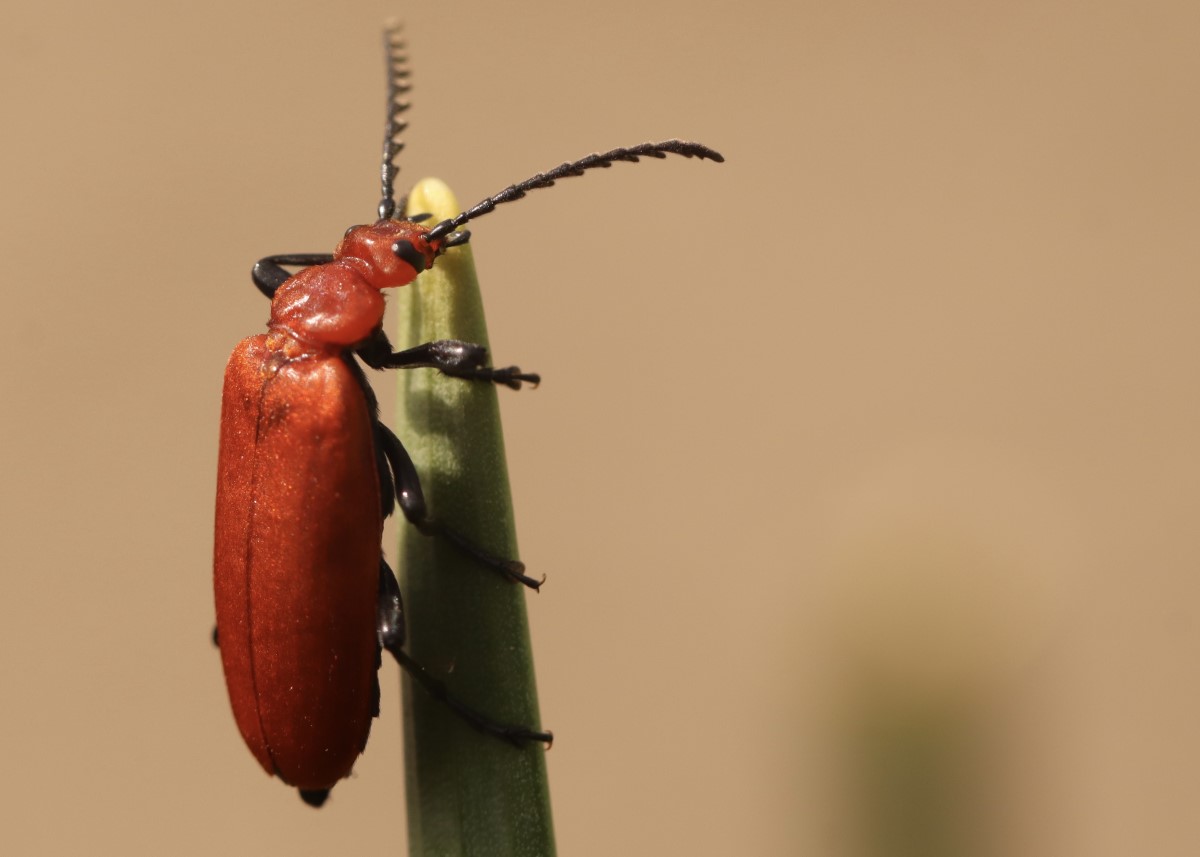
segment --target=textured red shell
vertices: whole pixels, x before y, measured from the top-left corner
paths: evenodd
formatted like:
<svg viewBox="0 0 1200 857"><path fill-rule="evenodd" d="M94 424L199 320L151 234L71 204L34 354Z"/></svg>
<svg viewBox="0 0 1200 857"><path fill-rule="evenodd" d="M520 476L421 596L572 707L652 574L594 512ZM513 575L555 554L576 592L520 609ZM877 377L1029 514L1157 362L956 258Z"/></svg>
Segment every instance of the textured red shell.
<svg viewBox="0 0 1200 857"><path fill-rule="evenodd" d="M364 747L378 703L376 615L382 522L371 419L362 390L340 354L324 349L307 350L292 335L278 331L245 339L234 351L226 370L222 410L216 514L214 580L220 648L233 714L245 741L264 769L300 789L327 789L346 776Z"/></svg>

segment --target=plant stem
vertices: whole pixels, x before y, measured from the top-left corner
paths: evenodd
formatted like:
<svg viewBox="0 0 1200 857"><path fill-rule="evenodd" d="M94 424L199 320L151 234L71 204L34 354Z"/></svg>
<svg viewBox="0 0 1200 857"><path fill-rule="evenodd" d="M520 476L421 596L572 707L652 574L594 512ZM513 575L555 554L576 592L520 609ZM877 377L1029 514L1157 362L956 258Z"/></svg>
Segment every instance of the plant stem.
<svg viewBox="0 0 1200 857"><path fill-rule="evenodd" d="M517 748L502 740L480 734L411 682L404 680L405 749L410 854L416 857L471 855L509 857L552 857L555 852L544 752L539 743ZM421 536L412 525L400 527L400 578L407 614L409 652L457 698L494 720L538 728L539 718L523 588L456 550L445 538ZM517 546L495 384L450 378L429 368L401 372L397 430L417 466L431 516L498 556L516 558ZM449 251L411 286L399 290L395 304L401 318L397 348L439 339L458 339L487 346L487 333L471 251L467 245ZM450 190L440 181L426 178L409 195L408 212L432 212L436 221L453 216L461 209Z"/></svg>

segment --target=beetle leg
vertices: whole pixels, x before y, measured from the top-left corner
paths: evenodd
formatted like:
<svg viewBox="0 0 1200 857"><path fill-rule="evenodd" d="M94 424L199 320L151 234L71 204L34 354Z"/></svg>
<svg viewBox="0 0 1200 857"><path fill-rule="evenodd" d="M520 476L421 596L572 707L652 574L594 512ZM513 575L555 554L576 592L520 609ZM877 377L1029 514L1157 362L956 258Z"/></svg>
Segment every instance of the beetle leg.
<svg viewBox="0 0 1200 857"><path fill-rule="evenodd" d="M392 652L404 646L406 630L402 598L395 576L385 559L380 558L380 574L377 613L377 630L380 647Z"/></svg>
<svg viewBox="0 0 1200 857"><path fill-rule="evenodd" d="M362 391L373 421L374 444L377 474L380 487L381 514L385 519L391 516L395 507L395 485L391 467L384 451L387 440L382 434L387 429L378 419L378 401L373 389L359 363L348 353L344 358L345 363L356 379Z"/></svg>
<svg viewBox="0 0 1200 857"><path fill-rule="evenodd" d="M309 266L328 263L334 260L333 254L283 254L265 257L257 262L252 269L252 279L257 288L268 298L273 298L275 290L293 274L280 266Z"/></svg>
<svg viewBox="0 0 1200 857"><path fill-rule="evenodd" d="M439 340L418 345L402 351L393 351L390 342L381 330L377 330L370 338L356 348L356 353L370 366L376 369L399 368L434 368L449 376L497 383L519 390L523 382L536 386L541 382L537 373L522 373L520 367L512 366L499 368L487 366L488 351L484 346L457 340Z"/></svg>
<svg viewBox="0 0 1200 857"><path fill-rule="evenodd" d="M405 516L423 535L430 536L440 535L450 541L457 549L483 564L498 571L510 579L538 591L543 580L536 580L524 574L525 566L518 560L502 558L488 552L454 530L429 517L418 474L412 460L396 435L382 423L376 422L376 438L391 467L396 500Z"/></svg>
<svg viewBox="0 0 1200 857"><path fill-rule="evenodd" d="M391 440L384 435L390 432L383 423L376 419L374 423L375 447L376 463L380 488L381 511L384 519L391 517L396 504L397 490L392 468L385 450L386 446Z"/></svg>
<svg viewBox="0 0 1200 857"><path fill-rule="evenodd" d="M523 746L526 741L543 741L549 747L553 742L552 732L534 730L527 727L500 723L481 714L452 696L442 682L430 674L423 666L408 655L403 649L405 630L402 599L396 579L386 562L381 559L380 568L379 601L377 614L379 618L378 635L381 646L391 653L401 667L427 692L436 700L445 705L468 724L482 733L507 740L517 746Z"/></svg>

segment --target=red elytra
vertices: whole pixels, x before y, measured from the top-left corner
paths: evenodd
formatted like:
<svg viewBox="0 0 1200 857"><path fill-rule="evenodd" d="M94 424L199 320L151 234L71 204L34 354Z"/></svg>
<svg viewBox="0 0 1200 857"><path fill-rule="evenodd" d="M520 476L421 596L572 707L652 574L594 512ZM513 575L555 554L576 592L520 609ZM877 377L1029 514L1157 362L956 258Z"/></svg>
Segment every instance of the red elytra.
<svg viewBox="0 0 1200 857"><path fill-rule="evenodd" d="M376 608L379 584L382 519L372 420L360 383L348 367L346 349L380 327L385 304L378 290L410 283L418 273L391 250L397 240L408 240L432 261L439 245L425 242L421 225L391 220L352 229L338 247L333 263L307 268L279 287L273 299L269 333L247 338L235 349L226 369L222 408L216 514L214 583L221 655L235 720L249 748L266 771L303 790L327 789L346 776L364 747L377 705L376 671L380 660Z"/></svg>

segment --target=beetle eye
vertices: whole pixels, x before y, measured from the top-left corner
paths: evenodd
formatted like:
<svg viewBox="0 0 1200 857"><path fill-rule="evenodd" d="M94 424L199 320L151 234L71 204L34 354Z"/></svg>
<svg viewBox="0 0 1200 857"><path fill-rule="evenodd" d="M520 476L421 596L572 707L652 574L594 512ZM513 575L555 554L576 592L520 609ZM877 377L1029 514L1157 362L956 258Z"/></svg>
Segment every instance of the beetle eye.
<svg viewBox="0 0 1200 857"><path fill-rule="evenodd" d="M348 228L345 232L343 238L347 237L355 230L359 228L358 224Z"/></svg>
<svg viewBox="0 0 1200 857"><path fill-rule="evenodd" d="M427 261L425 256L415 248L415 247L409 240L401 240L393 244L392 250L397 257L408 264L414 271L419 272L426 270L427 266Z"/></svg>

